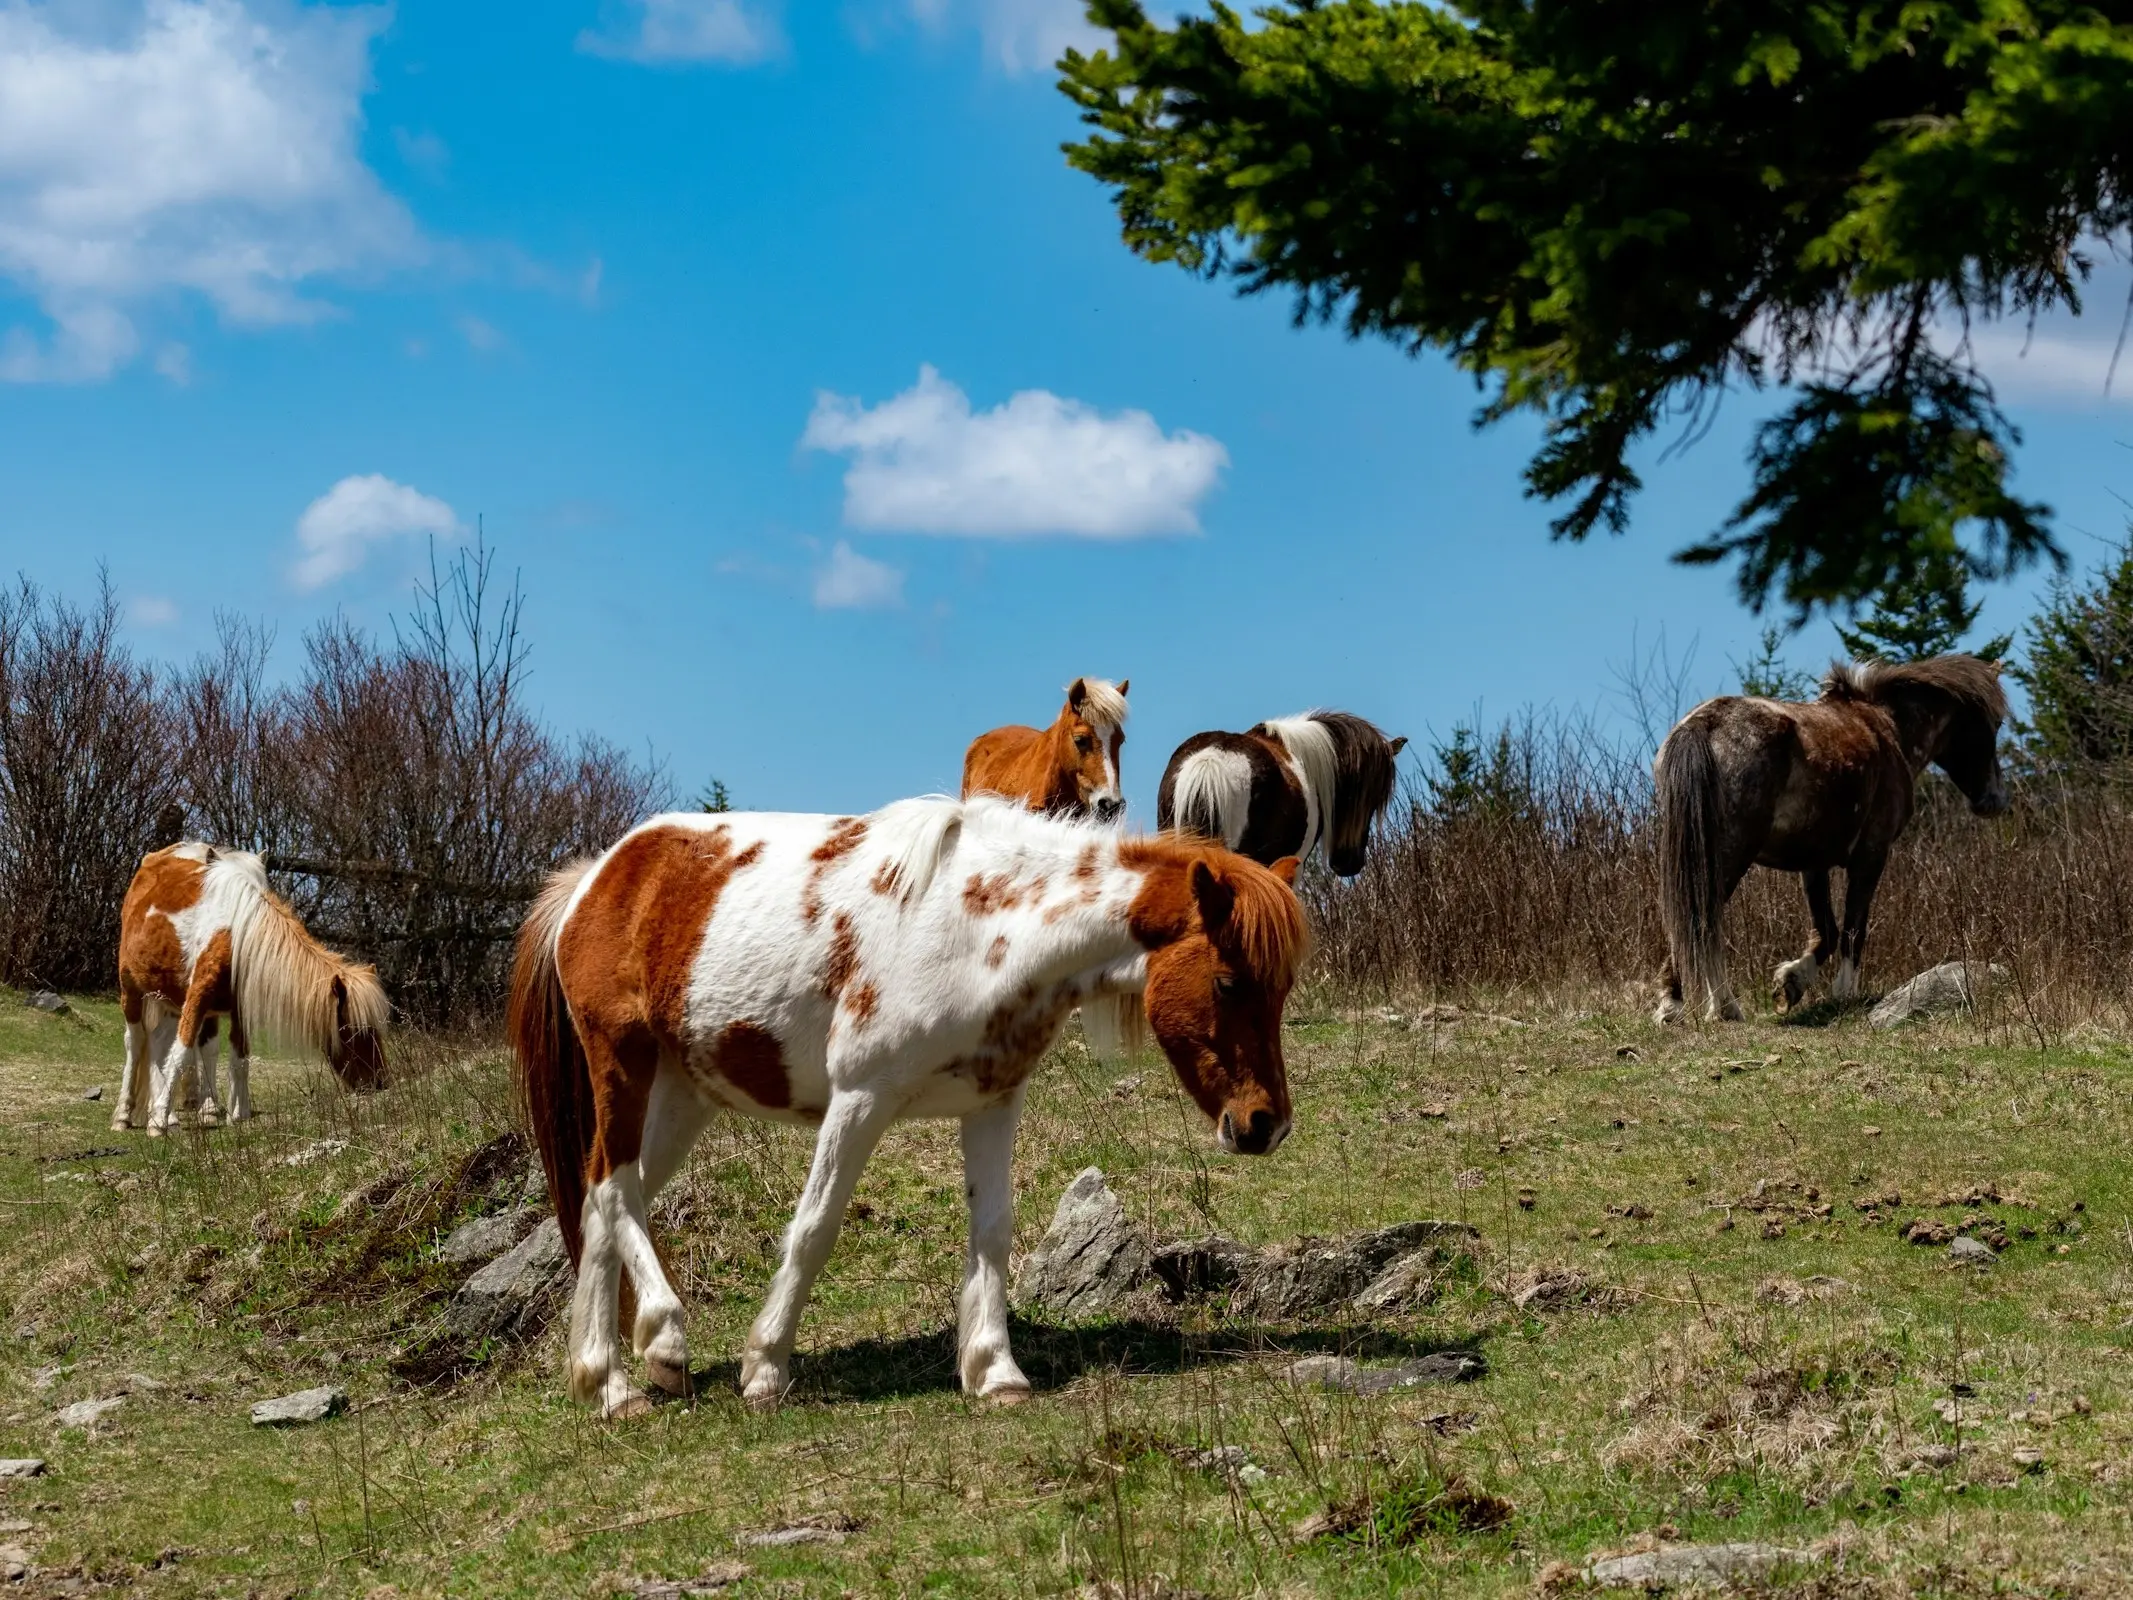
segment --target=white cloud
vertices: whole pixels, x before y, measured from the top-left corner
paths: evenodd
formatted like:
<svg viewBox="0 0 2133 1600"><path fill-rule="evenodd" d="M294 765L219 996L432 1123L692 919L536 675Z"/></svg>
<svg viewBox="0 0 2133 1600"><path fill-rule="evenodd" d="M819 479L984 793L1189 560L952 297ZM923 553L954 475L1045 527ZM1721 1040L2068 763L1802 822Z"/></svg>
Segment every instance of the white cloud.
<svg viewBox="0 0 2133 1600"><path fill-rule="evenodd" d="M419 535L454 538L463 530L457 516L446 503L376 473L344 477L305 509L295 528L301 555L292 575L299 589L314 589L358 570L378 543Z"/></svg>
<svg viewBox="0 0 2133 1600"><path fill-rule="evenodd" d="M815 574L812 591L814 604L821 609L886 609L902 606L904 573L897 568L857 553L842 539L834 544L828 561Z"/></svg>
<svg viewBox="0 0 2133 1600"><path fill-rule="evenodd" d="M158 596L140 596L126 602L125 613L128 621L137 626L146 627L166 626L175 622L180 614L173 600Z"/></svg>
<svg viewBox="0 0 2133 1600"><path fill-rule="evenodd" d="M393 132L395 144L403 163L432 181L442 181L449 166L449 150L444 141L431 130L417 132L404 127L394 127Z"/></svg>
<svg viewBox="0 0 2133 1600"><path fill-rule="evenodd" d="M478 353L489 353L501 349L506 343L504 335L490 323L476 316L464 315L457 319L456 326L469 347Z"/></svg>
<svg viewBox="0 0 2133 1600"><path fill-rule="evenodd" d="M774 3L753 4L748 0L618 0L602 28L582 31L576 46L583 53L646 64L717 62L738 65L754 64L782 52L784 39Z"/></svg>
<svg viewBox="0 0 2133 1600"><path fill-rule="evenodd" d="M314 280L409 262L424 249L414 223L360 159L357 147L371 41L390 19L386 7L298 6L283 0L0 0L0 274L35 297L51 326L46 337L16 326L0 342L0 380L85 381L103 378L138 355L142 342L131 317L138 302L171 289L201 294L231 323L258 325L314 320L328 309L300 292Z"/></svg>
<svg viewBox="0 0 2133 1600"><path fill-rule="evenodd" d="M172 342L161 346L154 360L155 370L170 382L180 387L189 386L193 376L190 349L182 343Z"/></svg>
<svg viewBox="0 0 2133 1600"><path fill-rule="evenodd" d="M2011 402L2047 403L2078 408L2133 404L2133 340L2112 371L2118 331L2116 318L2067 319L2061 327L2029 336L2017 327L1996 326L1974 330L1969 341L1973 355L2001 399Z"/></svg>
<svg viewBox="0 0 2133 1600"><path fill-rule="evenodd" d="M910 0L912 15L921 23L938 30L953 24L974 24L980 33L986 55L1007 74L1048 71L1070 45L1087 53L1109 41L1111 35L1088 24L1083 0Z"/></svg>
<svg viewBox="0 0 2133 1600"><path fill-rule="evenodd" d="M1060 534L1105 540L1198 531L1197 504L1214 486L1229 456L1218 440L1183 429L1166 435L1148 412L1132 410L1106 415L1093 407L1040 390L1022 391L992 410L974 414L966 394L926 365L914 387L868 410L857 400L820 392L801 446L851 456L845 479L845 522L858 528L983 537L1012 537Z"/></svg>
<svg viewBox="0 0 2133 1600"><path fill-rule="evenodd" d="M579 281L579 299L587 308L598 308L604 275L604 263L601 257L594 256Z"/></svg>

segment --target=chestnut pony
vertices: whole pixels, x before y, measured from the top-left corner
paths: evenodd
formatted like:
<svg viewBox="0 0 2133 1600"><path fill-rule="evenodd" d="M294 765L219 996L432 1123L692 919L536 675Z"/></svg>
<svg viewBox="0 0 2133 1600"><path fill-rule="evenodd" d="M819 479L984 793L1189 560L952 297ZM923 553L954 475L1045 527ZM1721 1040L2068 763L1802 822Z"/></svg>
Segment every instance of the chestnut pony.
<svg viewBox="0 0 2133 1600"><path fill-rule="evenodd" d="M1224 1151L1253 1156L1276 1149L1290 1127L1280 1017L1307 939L1287 860L1271 870L1201 840L1123 838L1111 826L1046 817L989 797L900 801L866 817L675 813L642 823L600 858L556 873L526 919L519 940L508 1021L527 1109L576 1279L567 1350L571 1393L615 1416L646 1405L627 1377L626 1336L657 1387L683 1394L691 1388L681 1306L649 1232L648 1209L717 1110L815 1128L815 1157L784 1239L783 1259L742 1350L739 1382L751 1407L773 1408L784 1395L799 1316L876 1141L899 1119L959 1120L971 1232L959 1299L958 1372L967 1393L1008 1403L1031 1391L1010 1350L1005 1286L1013 1215L1011 1153L1027 1081L1072 1007L1146 1023ZM625 1325L623 1275L635 1296Z"/></svg>
<svg viewBox="0 0 2133 1600"><path fill-rule="evenodd" d="M1678 1021L1700 1003L1708 1020L1740 1020L1744 1013L1724 972L1723 906L1752 864L1800 874L1814 924L1814 939L1803 956L1779 966L1774 980L1784 1005L1796 1005L1826 976L1836 999L1855 993L1871 902L1891 847L1911 819L1917 779L1929 765L1941 767L1981 817L2002 814L2010 804L1997 753L1997 735L2008 710L1996 665L1964 653L1901 664L1867 663L1833 665L1814 702L1795 703L1752 697L1722 697L1698 705L1669 734L1655 763L1661 874L1661 916L1670 951L1658 1021ZM1847 874L1842 927L1832 909L1829 873L1840 865Z"/></svg>
<svg viewBox="0 0 2133 1600"><path fill-rule="evenodd" d="M256 1032L324 1058L349 1088L372 1088L383 1082L385 1063L380 1039L390 1008L372 969L339 956L313 939L291 908L272 892L258 855L183 841L144 857L123 902L117 977L125 1026L125 1063L111 1127L123 1131L139 1121L157 1138L176 1121L172 1097L200 1074L199 1121L206 1126L221 1121L216 1082L219 1022L227 1017L231 1044L229 1119L250 1118L249 1043Z"/></svg>
<svg viewBox="0 0 2133 1600"><path fill-rule="evenodd" d="M1068 686L1065 702L1056 720L1044 730L1018 725L997 728L974 739L966 752L962 784L963 798L982 793L999 795L1046 814L1115 820L1125 808L1120 783L1120 757L1128 711L1126 696L1131 680L1117 682L1083 677Z"/></svg>

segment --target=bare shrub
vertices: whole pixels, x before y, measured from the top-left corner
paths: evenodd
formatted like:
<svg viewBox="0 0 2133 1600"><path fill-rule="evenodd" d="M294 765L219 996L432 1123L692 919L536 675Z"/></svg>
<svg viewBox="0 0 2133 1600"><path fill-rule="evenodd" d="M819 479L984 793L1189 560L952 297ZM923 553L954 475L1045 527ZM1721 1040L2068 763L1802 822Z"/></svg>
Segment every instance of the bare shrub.
<svg viewBox="0 0 2133 1600"><path fill-rule="evenodd" d="M0 594L0 981L68 988L108 987L112 975L119 910L134 868L176 790L155 677L115 638L121 611L106 579L86 610L44 593L26 579Z"/></svg>

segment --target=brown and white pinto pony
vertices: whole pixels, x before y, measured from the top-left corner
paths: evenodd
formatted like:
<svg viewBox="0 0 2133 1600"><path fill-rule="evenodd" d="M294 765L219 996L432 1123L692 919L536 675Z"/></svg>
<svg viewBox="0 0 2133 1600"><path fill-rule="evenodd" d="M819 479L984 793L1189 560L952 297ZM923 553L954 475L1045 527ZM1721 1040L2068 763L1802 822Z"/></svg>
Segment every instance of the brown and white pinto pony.
<svg viewBox="0 0 2133 1600"><path fill-rule="evenodd" d="M199 1121L208 1127L222 1120L216 1081L219 1025L227 1017L231 1044L229 1119L242 1122L252 1115L249 1089L250 1039L261 1034L323 1057L349 1088L371 1088L384 1081L385 1061L380 1037L390 1009L372 968L343 958L314 940L288 905L273 893L258 855L185 841L143 857L123 903L117 971L127 1050L112 1129L144 1123L150 1137L161 1137L176 1120L172 1099L199 1074Z"/></svg>
<svg viewBox="0 0 2133 1600"><path fill-rule="evenodd" d="M1941 767L1981 817L2000 815L2010 804L1997 753L1997 735L2008 710L1997 665L1964 653L1901 664L1865 663L1833 665L1814 702L1796 703L1753 697L1721 697L1694 708L1670 733L1654 763L1661 863L1661 917L1670 948L1658 1021L1679 1021L1700 1003L1708 1020L1740 1020L1744 1013L1725 975L1722 922L1723 906L1752 864L1800 874L1815 927L1805 954L1780 966L1773 979L1783 1005L1796 1005L1826 976L1835 999L1855 994L1870 906L1890 848L1911 820L1917 779L1929 765ZM1847 874L1842 927L1832 909L1829 873L1841 865Z"/></svg>
<svg viewBox="0 0 2133 1600"><path fill-rule="evenodd" d="M987 793L1016 801L1030 809L1053 815L1114 820L1124 811L1120 767L1130 679L1116 683L1083 676L1068 686L1062 711L1047 729L1016 725L997 728L974 739L966 752L962 783L963 798Z"/></svg>
<svg viewBox="0 0 2133 1600"><path fill-rule="evenodd" d="M1009 1403L1031 1390L1010 1352L1005 1291L1012 1222L1011 1152L1027 1079L1074 1006L1143 1017L1224 1151L1270 1153L1290 1128L1280 1017L1307 940L1287 861L1271 870L1198 840L1124 838L1105 825L1045 817L990 797L900 801L866 817L674 814L641 823L601 858L557 872L521 928L508 1022L528 1111L577 1278L569 1334L569 1389L610 1415L642 1409L620 1347L621 1276L635 1292L630 1342L660 1389L690 1391L682 1309L649 1232L647 1209L716 1110L815 1127L813 1163L784 1240L783 1259L741 1354L741 1389L751 1407L773 1408L785 1392L797 1322L863 1167L889 1124L910 1117L960 1120L971 1231L959 1303L958 1372L966 1392Z"/></svg>
<svg viewBox="0 0 2133 1600"><path fill-rule="evenodd" d="M1389 739L1375 725L1350 713L1316 710L1301 716L1264 721L1242 734L1214 731L1196 734L1179 746L1166 766L1158 792L1158 828L1183 828L1221 841L1228 847L1263 863L1291 855L1307 860L1313 849L1322 847L1334 872L1351 878L1362 870L1371 829L1391 798L1404 737Z"/></svg>

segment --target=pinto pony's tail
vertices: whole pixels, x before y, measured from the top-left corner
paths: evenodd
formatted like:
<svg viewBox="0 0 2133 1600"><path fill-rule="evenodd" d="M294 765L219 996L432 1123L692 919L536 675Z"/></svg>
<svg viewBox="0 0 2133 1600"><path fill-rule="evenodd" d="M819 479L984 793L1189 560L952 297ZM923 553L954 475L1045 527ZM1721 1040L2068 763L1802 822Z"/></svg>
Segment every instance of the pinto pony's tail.
<svg viewBox="0 0 2133 1600"><path fill-rule="evenodd" d="M1684 1006L1689 1010L1716 1000L1723 981L1721 917L1725 892L1718 808L1718 775L1709 729L1686 721L1669 733L1655 764L1656 803L1659 816L1660 912Z"/></svg>
<svg viewBox="0 0 2133 1600"><path fill-rule="evenodd" d="M517 940L506 1026L516 1057L517 1081L532 1137L539 1152L562 1239L574 1268L580 1260L586 1165L596 1124L589 1062L571 1017L557 967L557 940L573 892L594 863L579 859L550 875L521 927Z"/></svg>

